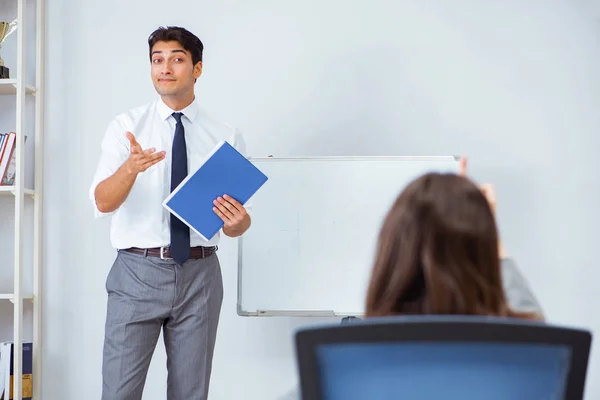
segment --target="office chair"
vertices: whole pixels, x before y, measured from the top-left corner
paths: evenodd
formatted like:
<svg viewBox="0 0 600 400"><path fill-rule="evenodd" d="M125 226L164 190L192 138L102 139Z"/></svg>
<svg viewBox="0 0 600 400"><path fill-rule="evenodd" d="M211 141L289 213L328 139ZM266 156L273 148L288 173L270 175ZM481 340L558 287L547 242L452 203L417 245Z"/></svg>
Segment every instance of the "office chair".
<svg viewBox="0 0 600 400"><path fill-rule="evenodd" d="M490 317L468 316L408 316L371 318L342 325L326 325L298 330L295 337L302 396L303 400L379 400L383 399L422 400L436 399L451 400L582 400L583 396L592 335L589 331L551 325L542 322Z"/></svg>

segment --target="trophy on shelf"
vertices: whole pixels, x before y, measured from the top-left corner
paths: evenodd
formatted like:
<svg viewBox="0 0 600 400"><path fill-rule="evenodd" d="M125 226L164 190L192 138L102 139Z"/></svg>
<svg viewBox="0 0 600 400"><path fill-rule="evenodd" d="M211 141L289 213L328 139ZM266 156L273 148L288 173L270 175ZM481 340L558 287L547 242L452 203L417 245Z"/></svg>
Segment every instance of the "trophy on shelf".
<svg viewBox="0 0 600 400"><path fill-rule="evenodd" d="M11 22L4 22L0 21L0 50L2 44L7 37L17 28L17 19ZM0 54L0 79L9 79L9 68L5 67L2 59Z"/></svg>

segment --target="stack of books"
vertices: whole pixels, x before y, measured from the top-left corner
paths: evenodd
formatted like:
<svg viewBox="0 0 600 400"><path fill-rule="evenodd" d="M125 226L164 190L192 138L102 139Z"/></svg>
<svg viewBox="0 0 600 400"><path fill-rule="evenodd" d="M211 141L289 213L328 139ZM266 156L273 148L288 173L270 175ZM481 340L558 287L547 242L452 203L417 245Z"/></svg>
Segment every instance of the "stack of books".
<svg viewBox="0 0 600 400"><path fill-rule="evenodd" d="M14 185L14 180L16 165L16 154L14 150L16 146L16 133L14 132L4 134L0 134L0 185Z"/></svg>
<svg viewBox="0 0 600 400"><path fill-rule="evenodd" d="M10 400L14 398L14 374L13 370L14 354L14 346L12 342L2 342L0 345L0 400ZM22 342L22 400L31 400L33 387L32 380L32 342Z"/></svg>
<svg viewBox="0 0 600 400"><path fill-rule="evenodd" d="M16 166L16 154L15 150L16 144L16 132L11 132L9 133L0 133L0 185L14 185Z"/></svg>

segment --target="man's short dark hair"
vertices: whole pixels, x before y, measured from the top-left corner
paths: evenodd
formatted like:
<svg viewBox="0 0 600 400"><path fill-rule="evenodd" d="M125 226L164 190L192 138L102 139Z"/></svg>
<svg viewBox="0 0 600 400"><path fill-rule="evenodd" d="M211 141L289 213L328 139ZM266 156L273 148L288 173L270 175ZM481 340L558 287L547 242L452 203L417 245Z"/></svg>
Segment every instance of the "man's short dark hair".
<svg viewBox="0 0 600 400"><path fill-rule="evenodd" d="M176 41L180 43L183 48L191 53L193 65L195 65L202 60L202 56L204 47L202 41L195 35L184 28L175 26L162 27L162 25L150 35L148 39L150 58L152 61L152 47L159 41Z"/></svg>

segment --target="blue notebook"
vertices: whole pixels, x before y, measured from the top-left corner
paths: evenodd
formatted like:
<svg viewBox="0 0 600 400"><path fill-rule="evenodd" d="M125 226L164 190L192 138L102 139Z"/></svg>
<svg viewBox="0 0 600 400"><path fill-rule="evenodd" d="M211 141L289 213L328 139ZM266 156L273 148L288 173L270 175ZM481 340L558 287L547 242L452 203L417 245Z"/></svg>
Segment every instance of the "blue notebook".
<svg viewBox="0 0 600 400"><path fill-rule="evenodd" d="M195 171L187 176L171 193L163 202L163 206L206 240L210 240L225 224L213 210L213 202L218 196L229 195L243 205L250 199L267 180L268 178L245 157L227 142L218 143L202 165Z"/></svg>

